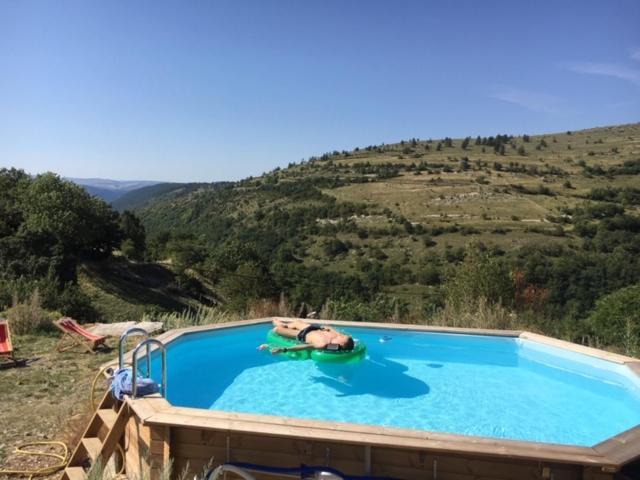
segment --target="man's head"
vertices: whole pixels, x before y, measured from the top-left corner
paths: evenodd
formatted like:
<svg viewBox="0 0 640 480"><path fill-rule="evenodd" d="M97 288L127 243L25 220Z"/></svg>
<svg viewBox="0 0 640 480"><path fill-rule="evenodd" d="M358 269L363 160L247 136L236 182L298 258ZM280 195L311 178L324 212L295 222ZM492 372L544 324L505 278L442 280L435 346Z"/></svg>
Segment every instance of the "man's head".
<svg viewBox="0 0 640 480"><path fill-rule="evenodd" d="M354 346L354 341L352 337L348 335L342 334L340 334L335 338L334 343L340 345L341 349L346 351L350 351L353 350Z"/></svg>

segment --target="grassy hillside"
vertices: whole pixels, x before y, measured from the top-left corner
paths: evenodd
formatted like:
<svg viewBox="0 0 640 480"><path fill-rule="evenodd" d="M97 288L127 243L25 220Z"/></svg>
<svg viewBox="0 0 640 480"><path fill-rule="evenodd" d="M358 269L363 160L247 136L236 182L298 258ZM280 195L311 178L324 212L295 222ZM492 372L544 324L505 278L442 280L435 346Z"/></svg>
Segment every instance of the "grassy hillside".
<svg viewBox="0 0 640 480"><path fill-rule="evenodd" d="M463 149L464 139L440 140L410 140L395 144L362 148L349 152L336 152L238 183L219 192L204 186L195 191L184 191L151 203L138 211L150 232L174 228L204 236L211 241L220 241L229 224L244 228L259 223L262 217L274 211L298 212L300 208L333 204L335 212L317 211L319 217L303 219L309 229L300 246L306 264L342 270L356 269L357 254L340 257L325 253L326 240L334 237L351 244L350 250L362 250L368 254L380 255L378 250L391 259L406 259L413 266L426 251L443 252L476 240L508 249L531 242L575 244L576 236L571 224L565 221L571 210L584 203L595 189L640 188L640 125L635 124L562 133L512 137L503 142L503 151L486 140L471 137ZM625 206L630 211L638 211L637 201Z"/></svg>
<svg viewBox="0 0 640 480"><path fill-rule="evenodd" d="M640 179L640 124L633 124L554 134L455 139L411 139L390 145L367 146L348 152L333 152L232 184L182 191L154 199L137 211L149 232L149 256L158 260L171 259L178 270L191 269L212 283L227 308L245 312L252 298L275 298L283 292L296 308L305 303L315 310L324 307L336 318L421 320L454 308L446 321L457 322L460 305L487 300L489 305L505 306L527 316L526 326L575 340L598 336L586 321L598 298L640 281ZM500 319L495 325L509 325Z"/></svg>
<svg viewBox="0 0 640 480"><path fill-rule="evenodd" d="M85 262L79 267L78 282L82 290L90 299L94 309L96 320L113 322L134 320L139 321L145 313L150 314L161 312L180 312L188 309L197 310L200 305L211 305L216 303L215 295L207 288L206 284L189 277L189 289L184 286L185 278L178 276L166 265L147 263L133 263L121 258L116 258L94 262Z"/></svg>

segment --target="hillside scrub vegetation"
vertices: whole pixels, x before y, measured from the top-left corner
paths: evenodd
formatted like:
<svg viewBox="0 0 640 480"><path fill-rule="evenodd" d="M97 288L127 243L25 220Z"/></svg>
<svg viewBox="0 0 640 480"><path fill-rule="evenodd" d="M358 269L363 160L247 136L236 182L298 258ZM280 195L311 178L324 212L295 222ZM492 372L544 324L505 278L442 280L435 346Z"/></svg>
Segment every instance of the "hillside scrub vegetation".
<svg viewBox="0 0 640 480"><path fill-rule="evenodd" d="M50 173L32 178L17 170L2 170L0 197L0 303L8 309L15 294L25 299L37 288L44 308L81 316L82 320L173 315L172 325L220 315L246 316L260 304L274 304L285 298L293 314L305 310L332 319L431 323L502 328L528 328L575 341L627 351L640 332L624 323L626 336L614 335L595 313L607 295L640 283L640 214L638 179L640 124L545 135L499 135L433 140L411 139L392 144L363 146L350 151L333 151L233 183L156 185L134 196L135 211L120 213ZM216 314L196 314L201 305L215 310Z"/></svg>

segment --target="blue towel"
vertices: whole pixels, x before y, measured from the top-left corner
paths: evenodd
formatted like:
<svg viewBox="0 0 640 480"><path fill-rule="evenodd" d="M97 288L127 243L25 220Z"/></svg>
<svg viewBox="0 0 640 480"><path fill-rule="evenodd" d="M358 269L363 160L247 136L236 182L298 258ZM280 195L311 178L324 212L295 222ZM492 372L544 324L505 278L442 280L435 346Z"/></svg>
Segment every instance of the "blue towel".
<svg viewBox="0 0 640 480"><path fill-rule="evenodd" d="M132 368L118 369L113 375L110 389L114 398L121 401L124 397L124 395L132 395ZM145 378L138 375L137 378L137 396L144 396L159 392L159 386L155 381L149 378Z"/></svg>

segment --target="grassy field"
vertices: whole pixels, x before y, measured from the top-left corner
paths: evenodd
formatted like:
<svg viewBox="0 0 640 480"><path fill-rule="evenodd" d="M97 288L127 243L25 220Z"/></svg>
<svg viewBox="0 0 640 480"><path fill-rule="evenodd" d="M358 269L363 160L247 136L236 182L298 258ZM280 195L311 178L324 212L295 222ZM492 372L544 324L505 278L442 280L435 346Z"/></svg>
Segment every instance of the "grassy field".
<svg viewBox="0 0 640 480"><path fill-rule="evenodd" d="M342 201L361 202L388 209L405 217L410 221L427 226L453 224L472 227L480 231L473 236L480 240L509 247L536 240L537 233L529 231L533 225L548 225L548 217L561 215L563 208L579 205L591 189L607 187L638 187L637 175L591 175L582 166L608 168L636 158L640 155L640 125L630 125L593 129L570 133L531 136L527 142L516 136L504 155L496 154L491 147L476 145L473 137L466 149L461 149L462 139L454 139L452 147L442 147L441 151L434 151L439 141L387 145L384 152L352 153L348 156L340 155L333 164L351 166L364 162L375 164L393 163L407 165L420 163L449 165L451 171L441 171L437 174L401 172L399 176L380 182L353 184L336 189L326 189L326 193ZM436 249L467 242L460 233L448 233L436 244ZM539 174L506 171L510 164L538 168ZM523 187L526 192L535 192L542 184L552 195L519 192L517 188ZM371 226L380 226L384 220L355 219L359 223L367 223ZM465 171L460 168L462 158L468 158L470 169ZM568 230L562 242L569 243L574 239ZM491 234L498 228L508 230L505 234ZM526 150L524 156L517 153L520 146ZM405 148L417 153L409 154L401 153ZM555 174L542 173L556 168ZM543 140L547 146L536 149ZM496 162L502 165L501 171L496 169Z"/></svg>
<svg viewBox="0 0 640 480"><path fill-rule="evenodd" d="M16 446L26 442L53 440L63 441L71 448L75 443L89 416L89 396L91 383L101 364L112 359L117 351L101 352L94 355L82 353L70 352L58 353L55 348L59 338L55 335L31 335L27 336L16 336L13 340L19 358L29 359L26 367L0 369L0 388L3 411L2 416L2 434L0 438L0 468L31 468L35 465L42 466L42 460L36 462L30 457L19 457L11 454ZM110 345L116 345L111 340Z"/></svg>

